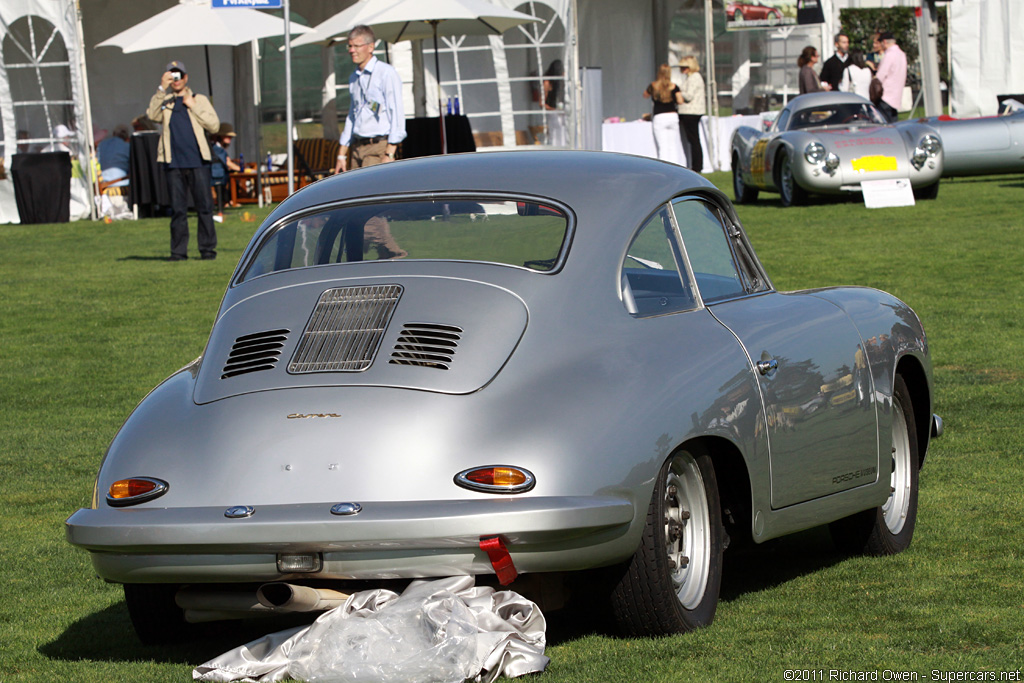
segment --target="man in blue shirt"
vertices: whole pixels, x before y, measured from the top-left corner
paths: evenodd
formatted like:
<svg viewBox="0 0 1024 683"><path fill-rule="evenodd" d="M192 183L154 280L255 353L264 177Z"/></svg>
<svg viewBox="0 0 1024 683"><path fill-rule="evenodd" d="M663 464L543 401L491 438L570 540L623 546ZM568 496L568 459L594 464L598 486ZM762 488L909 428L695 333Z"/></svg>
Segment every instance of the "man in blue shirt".
<svg viewBox="0 0 1024 683"><path fill-rule="evenodd" d="M171 236L171 261L186 260L189 235L187 216L189 193L197 211L199 253L204 260L216 259L217 238L212 217L213 207L211 191L211 153L206 134L218 132L220 119L206 95L194 93L188 86L188 75L184 64L177 60L168 64L157 91L151 98L147 113L151 120L164 124L158 149L158 162L165 164L166 175L172 203Z"/></svg>
<svg viewBox="0 0 1024 683"><path fill-rule="evenodd" d="M341 146L335 168L335 173L347 170L347 158L350 147L352 152L352 167L357 168L393 161L397 146L406 136L401 80L394 67L377 59L373 54L375 39L374 33L368 26L360 25L351 30L348 37L348 52L357 69L349 78L351 105L340 140Z"/></svg>

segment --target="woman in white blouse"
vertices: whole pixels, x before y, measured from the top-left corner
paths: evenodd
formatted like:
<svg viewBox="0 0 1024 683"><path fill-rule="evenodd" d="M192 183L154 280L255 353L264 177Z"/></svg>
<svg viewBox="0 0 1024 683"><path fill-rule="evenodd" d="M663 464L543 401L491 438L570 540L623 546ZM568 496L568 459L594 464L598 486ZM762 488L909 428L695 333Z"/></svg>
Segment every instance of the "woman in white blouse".
<svg viewBox="0 0 1024 683"><path fill-rule="evenodd" d="M862 96L869 99L870 82L873 76L872 70L867 66L864 53L859 50L852 50L844 70L839 90L846 92L853 92Z"/></svg>

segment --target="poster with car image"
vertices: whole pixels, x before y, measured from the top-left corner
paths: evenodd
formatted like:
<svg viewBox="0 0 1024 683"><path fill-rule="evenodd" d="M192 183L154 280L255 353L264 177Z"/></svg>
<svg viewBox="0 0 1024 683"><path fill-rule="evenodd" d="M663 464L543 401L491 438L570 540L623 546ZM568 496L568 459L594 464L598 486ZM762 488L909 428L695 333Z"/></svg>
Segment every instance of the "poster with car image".
<svg viewBox="0 0 1024 683"><path fill-rule="evenodd" d="M726 22L727 30L742 30L771 28L802 23L798 18L798 4L802 5L806 3L795 0L752 0L744 2L734 1L725 2Z"/></svg>

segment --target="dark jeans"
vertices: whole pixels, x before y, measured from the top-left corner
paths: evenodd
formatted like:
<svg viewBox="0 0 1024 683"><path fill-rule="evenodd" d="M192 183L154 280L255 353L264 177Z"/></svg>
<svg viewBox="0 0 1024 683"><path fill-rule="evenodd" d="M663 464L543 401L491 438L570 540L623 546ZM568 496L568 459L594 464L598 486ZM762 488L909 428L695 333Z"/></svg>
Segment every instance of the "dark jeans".
<svg viewBox="0 0 1024 683"><path fill-rule="evenodd" d="M205 164L197 168L166 168L166 175L172 205L171 232L171 257L187 257L189 234L187 215L189 204L188 198L190 192L196 209L198 220L197 238L200 255L216 255L217 237L212 217L213 205L210 189L210 164Z"/></svg>
<svg viewBox="0 0 1024 683"><path fill-rule="evenodd" d="M700 139L700 123L701 115L691 114L679 114L681 137L685 146L688 142L688 165L690 169L700 174L703 167L703 154Z"/></svg>

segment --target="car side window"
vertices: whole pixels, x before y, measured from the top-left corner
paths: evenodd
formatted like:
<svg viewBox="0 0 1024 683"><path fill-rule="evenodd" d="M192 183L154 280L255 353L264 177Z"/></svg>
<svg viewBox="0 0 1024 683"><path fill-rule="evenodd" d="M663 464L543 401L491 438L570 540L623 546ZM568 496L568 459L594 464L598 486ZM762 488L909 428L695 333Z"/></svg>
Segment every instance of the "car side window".
<svg viewBox="0 0 1024 683"><path fill-rule="evenodd" d="M623 300L629 312L637 316L659 315L697 308L697 302L681 265L683 261L669 211L664 207L648 219L634 237L630 244L620 270L620 280Z"/></svg>
<svg viewBox="0 0 1024 683"><path fill-rule="evenodd" d="M742 295L746 292L743 279L737 267L728 235L716 209L702 199L689 198L673 201L673 209L694 278L703 301L710 302Z"/></svg>

